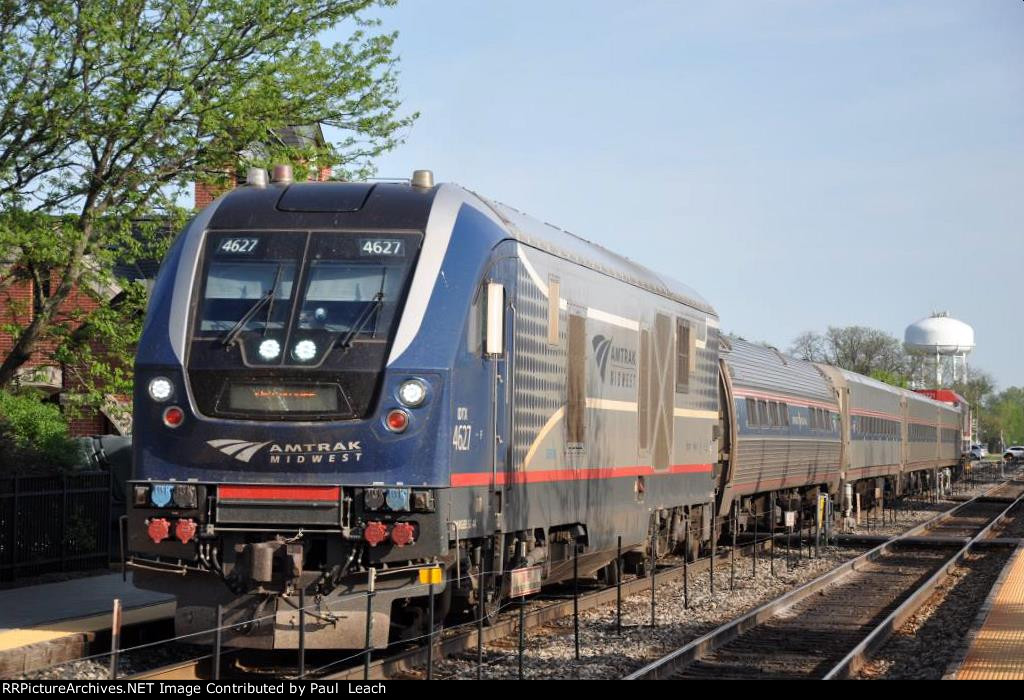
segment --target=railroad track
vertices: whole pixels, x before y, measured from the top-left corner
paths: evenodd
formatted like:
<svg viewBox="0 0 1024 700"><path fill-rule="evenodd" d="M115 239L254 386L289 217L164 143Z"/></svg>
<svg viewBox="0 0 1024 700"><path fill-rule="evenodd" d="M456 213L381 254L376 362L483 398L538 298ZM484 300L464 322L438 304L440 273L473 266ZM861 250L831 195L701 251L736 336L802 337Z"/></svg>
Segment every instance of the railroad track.
<svg viewBox="0 0 1024 700"><path fill-rule="evenodd" d="M274 669L272 675L297 677L297 666L286 667L281 664L282 655L286 654L294 661L297 652L254 653L227 648L224 652L223 677L240 678L267 677L268 668ZM427 648L424 643L415 646L376 652L370 663L369 679L388 679L396 676L417 677L427 662ZM310 652L307 661L307 672L304 678L330 680L363 680L365 671L363 660L356 657L343 666L340 661L330 659L329 652ZM528 602L524 629L533 629L572 615L573 603L571 595L548 595ZM210 658L180 661L133 675L130 680L198 680L211 678ZM434 646L435 660L477 649L478 641L476 622L446 630ZM495 623L483 628L483 644L487 644L518 633L518 607L510 606ZM581 586L579 612L614 603L618 594L615 586ZM657 585L683 579L684 566L662 561L655 574ZM622 581L622 598L650 591L652 584L649 575ZM708 571L711 564L710 557L704 557L688 564L687 574L692 578ZM765 551L770 538L765 537L756 541L737 545L736 552L748 557L755 547ZM725 549L716 553L715 566L728 566L730 552ZM352 657L350 653L340 658Z"/></svg>
<svg viewBox="0 0 1024 700"><path fill-rule="evenodd" d="M683 646L626 677L630 679L676 678L844 678L857 672L870 656L928 597L972 547L985 540L1008 512L1023 500L1024 482L1010 481L968 501L842 565L827 574Z"/></svg>
<svg viewBox="0 0 1024 700"><path fill-rule="evenodd" d="M297 677L298 671L295 652L255 652L233 649L224 649L223 677L240 678ZM369 678L420 677L427 662L427 649L425 644L376 652L371 660ZM362 658L310 651L307 658L305 678L331 680L362 680L365 672ZM132 680L200 680L212 677L210 659L206 657L173 663L133 675ZM477 627L474 623L446 630L434 646L435 659L471 652L477 648ZM530 602L525 616L525 629L534 629L571 615L573 605L571 597L561 600L535 600ZM514 606L507 612L502 614L496 623L483 629L483 641L485 645L518 633L518 609ZM588 586L581 592L579 606L581 612L615 602L617 593L614 586L597 589ZM650 576L623 581L622 598L650 591L651 585ZM682 580L683 565L661 564L656 573L657 584ZM707 573L711 557L705 557L689 564L688 574L691 578ZM753 547L766 548L769 541L767 537L737 546L737 554L748 557ZM953 513L974 503L974 499L937 516L924 525L938 526ZM728 565L730 554L728 548L721 548L716 558L716 567ZM985 495L996 499L1008 484L989 490ZM918 526L904 535L922 535L924 526ZM979 517L972 512L966 513L965 518ZM948 523L951 532L956 525Z"/></svg>

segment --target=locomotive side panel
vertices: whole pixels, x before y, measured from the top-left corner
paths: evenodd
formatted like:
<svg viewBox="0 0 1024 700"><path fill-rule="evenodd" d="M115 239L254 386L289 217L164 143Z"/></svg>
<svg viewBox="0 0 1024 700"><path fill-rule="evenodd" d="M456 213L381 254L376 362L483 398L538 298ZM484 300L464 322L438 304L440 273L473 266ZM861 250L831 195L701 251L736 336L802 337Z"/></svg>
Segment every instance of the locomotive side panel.
<svg viewBox="0 0 1024 700"><path fill-rule="evenodd" d="M513 401L508 530L521 530L578 523L586 527L589 551L612 551L620 534L628 547L644 542L652 510L708 502L710 495L717 403L717 322L710 315L524 245L519 245L517 287Z"/></svg>

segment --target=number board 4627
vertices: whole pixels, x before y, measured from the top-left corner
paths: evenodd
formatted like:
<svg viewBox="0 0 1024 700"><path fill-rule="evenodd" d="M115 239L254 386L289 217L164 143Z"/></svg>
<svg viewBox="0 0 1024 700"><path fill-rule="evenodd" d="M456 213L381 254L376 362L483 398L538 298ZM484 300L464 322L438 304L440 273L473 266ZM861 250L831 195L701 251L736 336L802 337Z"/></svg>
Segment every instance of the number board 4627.
<svg viewBox="0 0 1024 700"><path fill-rule="evenodd" d="M252 254L256 249L259 242L259 238L224 238L217 247L218 254L241 255Z"/></svg>
<svg viewBox="0 0 1024 700"><path fill-rule="evenodd" d="M393 239L373 238L375 239L359 239L359 250L361 256L403 256L405 253L405 244L403 240Z"/></svg>

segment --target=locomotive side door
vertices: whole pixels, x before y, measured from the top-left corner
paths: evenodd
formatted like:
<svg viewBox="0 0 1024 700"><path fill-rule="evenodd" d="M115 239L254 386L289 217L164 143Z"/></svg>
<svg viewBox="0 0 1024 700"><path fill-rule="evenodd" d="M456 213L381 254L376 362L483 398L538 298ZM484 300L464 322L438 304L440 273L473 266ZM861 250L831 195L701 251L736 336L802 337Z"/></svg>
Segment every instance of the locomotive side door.
<svg viewBox="0 0 1024 700"><path fill-rule="evenodd" d="M492 447L490 463L491 474L488 504L488 529L494 532L505 531L505 519L508 503L508 471L511 467L511 408L512 386L511 359L514 349L515 309L514 304L515 258L503 260L493 268L491 278L487 284L487 356L489 360L491 377L491 418Z"/></svg>

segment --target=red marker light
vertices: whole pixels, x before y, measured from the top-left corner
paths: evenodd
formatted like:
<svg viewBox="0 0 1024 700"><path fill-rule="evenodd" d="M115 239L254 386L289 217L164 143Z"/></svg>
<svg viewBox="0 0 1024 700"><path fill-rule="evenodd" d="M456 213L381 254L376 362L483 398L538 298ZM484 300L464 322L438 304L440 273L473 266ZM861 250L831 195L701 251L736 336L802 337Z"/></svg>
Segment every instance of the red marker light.
<svg viewBox="0 0 1024 700"><path fill-rule="evenodd" d="M386 525L378 521L373 521L368 523L364 529L364 539L372 546L377 546L386 539L388 533Z"/></svg>
<svg viewBox="0 0 1024 700"><path fill-rule="evenodd" d="M195 537L197 529L196 523L190 519L182 519L177 521L175 528L175 534L178 540L186 544Z"/></svg>
<svg viewBox="0 0 1024 700"><path fill-rule="evenodd" d="M408 426L409 418L408 414L403 410L399 409L394 409L387 414L385 422L388 429L397 433L403 432Z"/></svg>
<svg viewBox="0 0 1024 700"><path fill-rule="evenodd" d="M147 529L147 533L150 539L156 544L158 544L169 537L170 525L169 521L163 518L150 519Z"/></svg>
<svg viewBox="0 0 1024 700"><path fill-rule="evenodd" d="M176 428L182 424L185 416L183 410L176 406L170 406L163 411L163 421L166 426L172 428Z"/></svg>
<svg viewBox="0 0 1024 700"><path fill-rule="evenodd" d="M391 541L397 546L402 547L411 544L414 539L415 531L412 524L404 522L394 524L391 534Z"/></svg>

